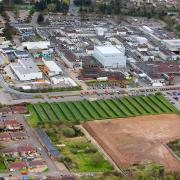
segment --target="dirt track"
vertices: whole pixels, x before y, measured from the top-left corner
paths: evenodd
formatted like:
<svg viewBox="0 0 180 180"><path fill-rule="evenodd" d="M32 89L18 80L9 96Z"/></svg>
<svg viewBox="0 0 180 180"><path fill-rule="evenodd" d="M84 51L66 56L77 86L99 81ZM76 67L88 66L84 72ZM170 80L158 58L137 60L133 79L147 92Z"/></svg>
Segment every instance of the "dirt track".
<svg viewBox="0 0 180 180"><path fill-rule="evenodd" d="M152 160L163 165L170 170L180 170L180 161L177 160L164 145L165 143L178 137L180 137L180 116L173 114L167 115L154 115L135 117L121 119L117 119L109 120L88 122L83 125L86 130L87 130L109 155L119 167L125 167L134 163L147 160Z"/></svg>

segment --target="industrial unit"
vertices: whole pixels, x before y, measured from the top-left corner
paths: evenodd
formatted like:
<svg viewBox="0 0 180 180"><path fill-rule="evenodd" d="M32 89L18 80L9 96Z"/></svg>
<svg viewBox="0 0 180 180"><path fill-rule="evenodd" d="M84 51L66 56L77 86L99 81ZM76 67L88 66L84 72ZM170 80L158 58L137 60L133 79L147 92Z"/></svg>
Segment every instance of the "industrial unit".
<svg viewBox="0 0 180 180"><path fill-rule="evenodd" d="M168 49L171 51L175 52L179 52L180 54L180 39L169 39L167 40L163 40L163 41Z"/></svg>
<svg viewBox="0 0 180 180"><path fill-rule="evenodd" d="M42 73L36 65L31 59L20 59L19 61L15 63L11 63L10 66L13 71L16 75L20 81L28 81L38 79L42 79Z"/></svg>
<svg viewBox="0 0 180 180"><path fill-rule="evenodd" d="M49 45L50 47L50 42L48 41L40 41L36 42L23 42L22 45L23 47L29 49L27 50L32 49L48 49Z"/></svg>
<svg viewBox="0 0 180 180"><path fill-rule="evenodd" d="M47 68L48 68L49 76L53 76L61 74L63 74L63 72L61 68L53 61L49 61L43 60L44 63Z"/></svg>
<svg viewBox="0 0 180 180"><path fill-rule="evenodd" d="M118 46L95 46L93 55L104 67L109 68L121 68L126 67L126 60L125 51L124 47Z"/></svg>

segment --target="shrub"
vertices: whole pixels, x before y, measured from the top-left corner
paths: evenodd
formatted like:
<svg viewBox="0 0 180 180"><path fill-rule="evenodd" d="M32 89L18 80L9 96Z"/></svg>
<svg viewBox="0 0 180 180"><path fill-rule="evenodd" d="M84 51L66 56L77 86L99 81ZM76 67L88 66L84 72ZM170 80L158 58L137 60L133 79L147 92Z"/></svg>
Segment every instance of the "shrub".
<svg viewBox="0 0 180 180"><path fill-rule="evenodd" d="M97 167L98 166L99 166L102 160L102 158L103 157L99 156L99 154L94 154L91 160L91 164Z"/></svg>
<svg viewBox="0 0 180 180"><path fill-rule="evenodd" d="M92 146L93 147L86 147L84 152L87 153L96 153L97 151L97 149L96 148Z"/></svg>
<svg viewBox="0 0 180 180"><path fill-rule="evenodd" d="M83 136L83 134L79 128L73 127L74 131L75 129L76 136Z"/></svg>
<svg viewBox="0 0 180 180"><path fill-rule="evenodd" d="M73 154L77 154L78 151L77 148L71 148L71 150L70 150Z"/></svg>
<svg viewBox="0 0 180 180"><path fill-rule="evenodd" d="M62 156L60 159L61 162L66 163L71 163L72 162L71 158L70 158L66 156Z"/></svg>
<svg viewBox="0 0 180 180"><path fill-rule="evenodd" d="M67 137L72 137L76 136L76 133L74 129L72 128L63 128L63 130L62 131L64 136Z"/></svg>
<svg viewBox="0 0 180 180"><path fill-rule="evenodd" d="M162 93L160 92L156 92L155 95L162 95Z"/></svg>

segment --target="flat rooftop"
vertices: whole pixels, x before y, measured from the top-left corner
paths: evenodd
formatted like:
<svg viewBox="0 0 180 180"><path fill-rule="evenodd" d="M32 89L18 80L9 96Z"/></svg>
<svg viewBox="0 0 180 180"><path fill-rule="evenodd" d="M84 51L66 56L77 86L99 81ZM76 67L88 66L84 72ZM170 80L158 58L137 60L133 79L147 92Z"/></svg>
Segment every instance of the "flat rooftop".
<svg viewBox="0 0 180 180"><path fill-rule="evenodd" d="M119 49L114 46L95 46L95 48L101 52L103 54L120 54L123 53L119 50L117 50Z"/></svg>
<svg viewBox="0 0 180 180"><path fill-rule="evenodd" d="M164 42L172 46L179 46L180 49L180 39L171 39L169 40L163 40Z"/></svg>
<svg viewBox="0 0 180 180"><path fill-rule="evenodd" d="M49 45L50 47L50 42L48 41L40 41L38 42L24 42L23 41L22 46L27 48L28 49L48 49Z"/></svg>
<svg viewBox="0 0 180 180"><path fill-rule="evenodd" d="M32 73L41 72L34 62L29 58L27 59L21 59L16 63L11 63L11 67L16 71L17 71L21 74L28 74Z"/></svg>
<svg viewBox="0 0 180 180"><path fill-rule="evenodd" d="M48 68L51 72L62 72L62 69L53 61L47 61L45 60L43 61L44 63Z"/></svg>
<svg viewBox="0 0 180 180"><path fill-rule="evenodd" d="M165 73L169 73L176 74L180 73L180 66L177 61L156 61L152 62L138 62L135 64L149 76L154 79L162 78L162 74Z"/></svg>

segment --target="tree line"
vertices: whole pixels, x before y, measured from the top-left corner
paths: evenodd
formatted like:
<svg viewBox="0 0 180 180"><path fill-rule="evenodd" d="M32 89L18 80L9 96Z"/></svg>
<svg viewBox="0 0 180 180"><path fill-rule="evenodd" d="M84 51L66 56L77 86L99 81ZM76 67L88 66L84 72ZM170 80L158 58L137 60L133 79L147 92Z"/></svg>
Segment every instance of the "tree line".
<svg viewBox="0 0 180 180"><path fill-rule="evenodd" d="M69 2L64 0L39 0L41 1L36 1L35 4L35 9L39 11L49 10L47 11L51 12L61 12L67 14L69 9Z"/></svg>
<svg viewBox="0 0 180 180"><path fill-rule="evenodd" d="M119 14L133 16L141 16L150 18L156 16L162 17L167 15L167 12L168 10L165 5L163 5L155 7L154 5L150 4L143 4L140 6L135 6L131 3L128 2L130 1L120 0L111 0L107 3L108 2L101 1L95 2L91 0L74 0L74 4L79 7L80 12L91 13L93 12L96 13L111 15L117 15Z"/></svg>

